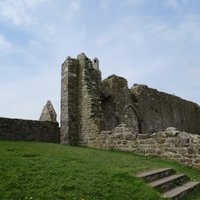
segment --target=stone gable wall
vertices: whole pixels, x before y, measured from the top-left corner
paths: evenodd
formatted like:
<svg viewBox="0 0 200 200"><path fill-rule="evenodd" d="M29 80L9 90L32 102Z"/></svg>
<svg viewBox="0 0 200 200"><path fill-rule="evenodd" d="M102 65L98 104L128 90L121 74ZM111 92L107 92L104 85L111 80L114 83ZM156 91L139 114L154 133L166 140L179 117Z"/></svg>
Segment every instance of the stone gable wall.
<svg viewBox="0 0 200 200"><path fill-rule="evenodd" d="M58 143L60 142L60 138L59 127L58 123L52 122L45 122L29 120L15 119L4 118L0 118L0 139L3 140L24 141L48 142L53 143Z"/></svg>
<svg viewBox="0 0 200 200"><path fill-rule="evenodd" d="M105 130L111 130L118 125L122 123L125 123L137 133L140 132L139 129L139 115L137 112L136 106L133 100L132 95L128 87L127 80L121 77L114 75L112 75L100 83L102 104L102 108L105 120Z"/></svg>

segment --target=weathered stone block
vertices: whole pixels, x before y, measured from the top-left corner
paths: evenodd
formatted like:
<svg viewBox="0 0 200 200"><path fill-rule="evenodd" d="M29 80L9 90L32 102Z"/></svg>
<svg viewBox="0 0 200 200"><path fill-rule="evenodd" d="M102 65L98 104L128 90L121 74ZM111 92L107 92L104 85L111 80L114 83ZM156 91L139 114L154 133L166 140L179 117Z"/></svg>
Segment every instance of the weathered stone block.
<svg viewBox="0 0 200 200"><path fill-rule="evenodd" d="M166 138L158 137L154 139L156 140L155 141L159 144L164 144L166 142Z"/></svg>
<svg viewBox="0 0 200 200"><path fill-rule="evenodd" d="M188 154L196 154L196 149L191 146L190 146L186 149L188 150Z"/></svg>
<svg viewBox="0 0 200 200"><path fill-rule="evenodd" d="M147 139L151 137L150 134L138 134L137 136L138 140Z"/></svg>
<svg viewBox="0 0 200 200"><path fill-rule="evenodd" d="M125 140L129 140L134 141L137 137L137 135L136 135L131 132L124 132L123 137Z"/></svg>

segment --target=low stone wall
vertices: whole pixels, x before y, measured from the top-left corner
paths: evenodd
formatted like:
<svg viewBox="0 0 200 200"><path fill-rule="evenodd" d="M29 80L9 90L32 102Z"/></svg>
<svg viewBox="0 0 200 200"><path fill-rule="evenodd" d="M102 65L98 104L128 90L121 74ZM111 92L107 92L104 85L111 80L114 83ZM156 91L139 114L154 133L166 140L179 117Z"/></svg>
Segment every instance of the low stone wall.
<svg viewBox="0 0 200 200"><path fill-rule="evenodd" d="M141 153L145 155L149 155L168 159L175 160L188 165L200 167L200 136L195 134L191 134L184 132L177 131L175 128L169 128L165 131L151 134L139 134L137 135L132 133L131 129L127 128L126 125L121 125L117 127L112 131L102 132L96 140L89 145L91 146L103 149L109 149L127 151Z"/></svg>
<svg viewBox="0 0 200 200"><path fill-rule="evenodd" d="M59 131L59 127L58 123L44 121L40 121L26 120L18 119L0 118L0 140L4 140L23 141L31 141L57 143L59 143L60 139L59 138L60 136Z"/></svg>

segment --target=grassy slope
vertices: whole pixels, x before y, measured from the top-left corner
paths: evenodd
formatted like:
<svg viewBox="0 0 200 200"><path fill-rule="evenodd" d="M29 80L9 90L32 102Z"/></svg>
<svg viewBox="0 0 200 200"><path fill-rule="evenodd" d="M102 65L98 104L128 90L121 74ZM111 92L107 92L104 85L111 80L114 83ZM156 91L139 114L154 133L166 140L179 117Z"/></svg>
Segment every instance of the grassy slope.
<svg viewBox="0 0 200 200"><path fill-rule="evenodd" d="M78 147L72 147L53 144L16 142L6 142L0 141L0 199L46 199L51 200L60 199L109 200L113 200L117 199L122 200L143 200L157 200L162 199L159 194L146 185L139 179L134 176L137 172L148 169L163 167L171 167L186 174L193 179L200 180L200 171L169 161L165 161L154 158L150 158L129 153L121 152L102 151L98 150ZM200 199L200 191L187 198L194 200Z"/></svg>

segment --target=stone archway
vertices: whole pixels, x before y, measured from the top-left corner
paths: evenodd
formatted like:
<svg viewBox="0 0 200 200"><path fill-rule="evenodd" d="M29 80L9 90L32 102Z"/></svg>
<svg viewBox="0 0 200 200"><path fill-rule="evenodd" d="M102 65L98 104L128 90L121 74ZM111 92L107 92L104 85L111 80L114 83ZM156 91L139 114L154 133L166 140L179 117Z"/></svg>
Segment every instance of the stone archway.
<svg viewBox="0 0 200 200"><path fill-rule="evenodd" d="M125 106L123 110L123 117L124 123L128 125L128 127L132 128L134 133L141 133L142 129L141 125L141 121L137 111L133 105L131 104L129 104Z"/></svg>

